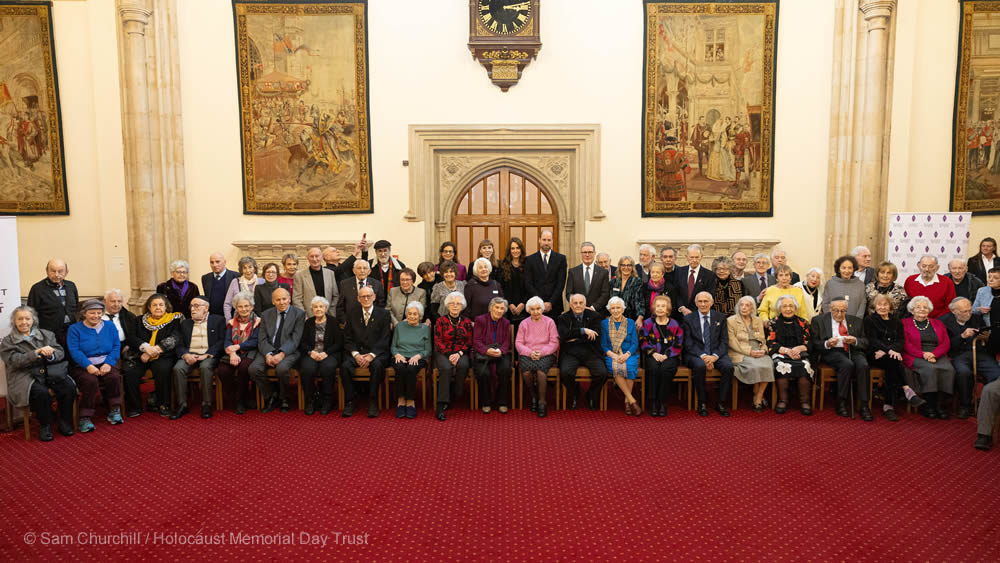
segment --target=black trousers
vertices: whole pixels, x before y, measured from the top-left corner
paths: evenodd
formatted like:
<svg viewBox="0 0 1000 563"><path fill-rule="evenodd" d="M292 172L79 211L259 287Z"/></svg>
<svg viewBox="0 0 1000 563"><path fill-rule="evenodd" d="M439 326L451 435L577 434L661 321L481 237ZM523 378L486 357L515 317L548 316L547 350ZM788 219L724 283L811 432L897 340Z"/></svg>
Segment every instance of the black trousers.
<svg viewBox="0 0 1000 563"><path fill-rule="evenodd" d="M652 401L663 402L666 398L670 386L673 382L679 365L679 357L668 357L663 362L656 361L651 355L646 357L645 370L645 374L649 391L649 396Z"/></svg>
<svg viewBox="0 0 1000 563"><path fill-rule="evenodd" d="M332 400L337 368L341 363L340 355L332 354L318 362L306 354L302 356L299 370L303 389L303 393L306 401L311 401L316 391L316 379L321 378L322 393L325 399Z"/></svg>
<svg viewBox="0 0 1000 563"><path fill-rule="evenodd" d="M391 358L387 355L375 357L368 366L371 378L371 382L368 389L368 397L370 401L377 400L378 395L378 391L385 378L385 369L389 365ZM355 386L353 379L356 370L358 366L353 356L347 356L342 363L340 375L342 384L344 391L344 397L346 402L353 401L356 395Z"/></svg>
<svg viewBox="0 0 1000 563"><path fill-rule="evenodd" d="M229 362L228 358L224 358L218 365L216 369L216 373L224 387L236 387L236 397L238 404L246 407L249 394L250 380L249 368L253 361L253 358L247 357L241 357L240 362L237 366L232 366Z"/></svg>
<svg viewBox="0 0 1000 563"><path fill-rule="evenodd" d="M580 366L587 368L590 373L591 380L588 392L588 398L595 401L599 400L601 391L609 376L604 358L592 353L580 352L567 352L560 355L559 366L561 379L569 396L576 397L579 393L579 386L575 379L577 370Z"/></svg>
<svg viewBox="0 0 1000 563"><path fill-rule="evenodd" d="M861 352L853 351L849 354L841 349L832 349L822 352L821 361L829 365L835 370L837 377L838 400L846 400L849 394L851 378L855 379L857 400L868 402L869 398L869 367L866 357Z"/></svg>
<svg viewBox="0 0 1000 563"><path fill-rule="evenodd" d="M687 366L692 370L692 378L697 394L698 404L707 404L707 395L706 380L707 368L700 356L689 355L686 360ZM734 368L728 356L724 356L715 361L714 367L720 372L720 387L718 397L718 403L724 404L728 397L732 383Z"/></svg>
<svg viewBox="0 0 1000 563"><path fill-rule="evenodd" d="M125 399L127 410L132 411L142 410L141 390L140 390L142 379L147 369L151 371L155 385L155 405L169 405L170 399L172 370L177 358L172 355L162 355L146 364L139 361L129 370L125 374ZM151 405L154 401L149 401Z"/></svg>
<svg viewBox="0 0 1000 563"><path fill-rule="evenodd" d="M49 388L53 391L57 404L59 419L72 426L73 420L73 407L77 394L77 388L73 380L67 376L48 379L44 385L36 382L30 386L29 397L29 403L31 410L35 412L41 425L51 425L52 420L52 397L49 393Z"/></svg>
<svg viewBox="0 0 1000 563"><path fill-rule="evenodd" d="M883 390L886 405L893 405L903 398L902 386L904 385L904 374L902 362L891 358L887 354L877 359L872 357L868 358L870 366L874 368L881 369L885 372L884 379Z"/></svg>
<svg viewBox="0 0 1000 563"><path fill-rule="evenodd" d="M402 398L406 401L415 401L416 395L416 382L417 376L421 369L425 368L427 364L426 360L421 358L416 365L411 365L407 362L395 362L394 366L395 376L395 385L397 398Z"/></svg>
<svg viewBox="0 0 1000 563"><path fill-rule="evenodd" d="M480 399L480 406L492 406L495 399L497 406L509 407L510 399L509 400L512 371L512 362L509 354L503 354L499 357L495 358L487 356L477 356L474 368L479 387ZM494 389L491 376L494 372L496 376L496 386Z"/></svg>

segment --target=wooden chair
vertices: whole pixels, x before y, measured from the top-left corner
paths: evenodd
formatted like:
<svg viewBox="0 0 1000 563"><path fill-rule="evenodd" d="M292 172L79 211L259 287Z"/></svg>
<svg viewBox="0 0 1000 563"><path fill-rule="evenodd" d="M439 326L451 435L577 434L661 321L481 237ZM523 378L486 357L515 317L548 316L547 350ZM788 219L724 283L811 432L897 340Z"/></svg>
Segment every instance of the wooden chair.
<svg viewBox="0 0 1000 563"><path fill-rule="evenodd" d="M371 374L368 368L356 367L354 375L351 380L354 382L371 382ZM340 376L337 380L338 388L338 408L342 411L345 405L344 391ZM381 409L386 408L383 403L383 399L385 395L381 393L376 394L378 406ZM386 368L386 377L384 378L383 385L388 385L388 379L391 368Z"/></svg>
<svg viewBox="0 0 1000 563"><path fill-rule="evenodd" d="M674 382L677 386L678 394L678 398L682 399L686 398L687 402L687 410L692 410L692 401L691 397L692 389L692 374L690 368L680 365L674 377Z"/></svg>
<svg viewBox="0 0 1000 563"><path fill-rule="evenodd" d="M297 369L292 368L290 371L289 384L297 386L298 402L298 406L299 410L304 410L304 399L300 382L300 375ZM267 368L266 377L269 381L280 384L274 368ZM259 388L257 388L256 393L257 408L260 409L264 403L264 398Z"/></svg>
<svg viewBox="0 0 1000 563"><path fill-rule="evenodd" d="M192 388L198 388L200 391L200 375L195 369L187 375L187 381L189 393L189 403L194 404L201 404L201 398L199 394L197 401L192 403L190 400L191 396L190 393ZM223 411L223 395L222 384L218 377L213 374L212 384L213 384L215 391L215 402L216 400L215 410L219 411Z"/></svg>
<svg viewBox="0 0 1000 563"><path fill-rule="evenodd" d="M384 401L387 409L392 405L391 387L389 384L395 382L396 373L393 368L387 368L384 386ZM427 367L423 367L417 374L417 384L420 389L420 403L422 409L426 409L426 387Z"/></svg>
<svg viewBox="0 0 1000 563"><path fill-rule="evenodd" d="M25 437L25 441L30 441L30 406L25 406L20 409L24 427ZM78 426L79 416L78 418L79 395L79 394L74 398L73 409L73 425L75 431ZM54 399L55 397L53 390L49 389L50 398Z"/></svg>
<svg viewBox="0 0 1000 563"><path fill-rule="evenodd" d="M826 364L819 364L818 369L820 373L820 378L818 383L820 396L819 409L821 412L824 408L825 402L825 392L827 384L835 384L837 380L835 370L830 366ZM876 379L881 385L885 378L885 374L884 370L874 368L869 369L869 396L868 405L871 409L871 399ZM815 404L816 385L813 386L813 403Z"/></svg>

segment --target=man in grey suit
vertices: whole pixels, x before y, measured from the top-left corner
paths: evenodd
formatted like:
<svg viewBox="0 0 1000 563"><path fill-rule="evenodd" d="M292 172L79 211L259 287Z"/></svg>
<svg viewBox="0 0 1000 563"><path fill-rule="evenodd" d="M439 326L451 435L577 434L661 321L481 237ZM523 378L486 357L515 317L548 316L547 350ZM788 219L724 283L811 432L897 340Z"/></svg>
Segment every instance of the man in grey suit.
<svg viewBox="0 0 1000 563"><path fill-rule="evenodd" d="M307 257L310 267L298 271L294 277L294 294L292 300L292 305L297 308L311 311L312 299L318 295L324 297L332 304L336 304L338 297L338 288L334 271L324 267L322 251L317 247L308 249ZM336 316L336 309L331 309L329 314Z"/></svg>
<svg viewBox="0 0 1000 563"><path fill-rule="evenodd" d="M258 353L249 369L249 374L266 400L260 412L265 413L273 410L280 397L280 412L288 412L289 408L286 394L290 379L290 371L298 362L300 355L298 350L304 326L305 314L303 310L292 306L289 292L282 288L277 288L272 295L273 308L268 309L262 313L258 341ZM276 393L267 379L268 368L273 368L278 378L279 388Z"/></svg>
<svg viewBox="0 0 1000 563"><path fill-rule="evenodd" d="M770 261L768 255L761 253L754 255L754 271L745 273L742 282L745 290L745 294L754 298L759 303L766 288L776 284L776 280L774 276L768 272Z"/></svg>
<svg viewBox="0 0 1000 563"><path fill-rule="evenodd" d="M586 298L586 307L604 316L605 308L610 297L610 281L607 270L597 266L595 262L595 246L589 242L584 242L581 246L582 264L570 269L568 275L565 293L568 302L573 294L581 294Z"/></svg>

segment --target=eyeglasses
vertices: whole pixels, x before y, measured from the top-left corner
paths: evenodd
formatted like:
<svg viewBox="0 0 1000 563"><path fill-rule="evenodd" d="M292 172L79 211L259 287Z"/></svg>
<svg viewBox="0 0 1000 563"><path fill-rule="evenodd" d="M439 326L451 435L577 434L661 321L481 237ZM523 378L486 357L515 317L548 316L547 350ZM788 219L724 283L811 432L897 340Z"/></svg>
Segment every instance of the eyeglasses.
<svg viewBox="0 0 1000 563"><path fill-rule="evenodd" d="M361 299L373 299L375 295L363 294L358 296Z"/></svg>
<svg viewBox="0 0 1000 563"><path fill-rule="evenodd" d="M620 265L620 268L631 268L634 266L631 264L624 264Z"/></svg>

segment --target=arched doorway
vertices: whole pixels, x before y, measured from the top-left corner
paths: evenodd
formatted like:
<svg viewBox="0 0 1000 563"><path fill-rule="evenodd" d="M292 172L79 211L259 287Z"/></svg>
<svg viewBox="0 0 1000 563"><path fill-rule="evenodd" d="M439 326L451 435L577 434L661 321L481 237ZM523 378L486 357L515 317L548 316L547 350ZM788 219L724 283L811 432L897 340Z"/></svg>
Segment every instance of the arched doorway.
<svg viewBox="0 0 1000 563"><path fill-rule="evenodd" d="M474 257L480 241L487 238L494 243L498 258L503 258L510 237L517 237L524 241L526 254L537 252L539 233L546 229L553 231L554 248L558 250L558 211L549 196L537 181L525 173L510 167L500 167L481 174L464 189L452 212L452 238L457 248L457 260L467 265Z"/></svg>

